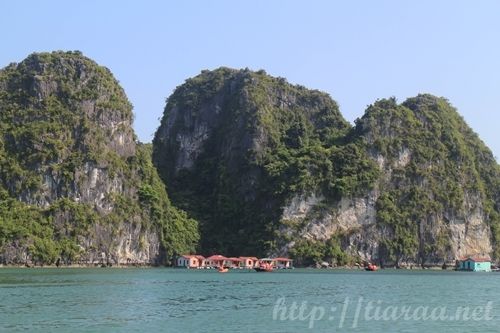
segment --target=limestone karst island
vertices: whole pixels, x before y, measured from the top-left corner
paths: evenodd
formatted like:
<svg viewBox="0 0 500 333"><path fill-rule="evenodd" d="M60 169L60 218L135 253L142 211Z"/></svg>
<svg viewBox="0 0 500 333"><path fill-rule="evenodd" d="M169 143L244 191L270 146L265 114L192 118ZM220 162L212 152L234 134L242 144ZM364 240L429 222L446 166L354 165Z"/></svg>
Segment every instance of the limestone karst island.
<svg viewBox="0 0 500 333"><path fill-rule="evenodd" d="M126 1L0 0L0 235L0 333L500 333L500 42L500 1L422 0L418 1L242 0Z"/></svg>
<svg viewBox="0 0 500 333"><path fill-rule="evenodd" d="M500 170L492 153L446 98L423 94L398 102L394 97L375 100L353 124L345 120L336 102L327 93L288 83L285 78L270 76L263 70L220 68L202 72L180 84L168 98L152 143L139 143L132 127L132 105L110 70L77 52L59 52L32 54L19 63L13 63L0 70L0 261L1 265L36 266L191 266L178 259L221 254L227 258L243 258L229 265L200 262L197 266L245 266L245 258L286 259L296 267L363 267L371 263L379 267L490 270L498 262L500 253Z"/></svg>

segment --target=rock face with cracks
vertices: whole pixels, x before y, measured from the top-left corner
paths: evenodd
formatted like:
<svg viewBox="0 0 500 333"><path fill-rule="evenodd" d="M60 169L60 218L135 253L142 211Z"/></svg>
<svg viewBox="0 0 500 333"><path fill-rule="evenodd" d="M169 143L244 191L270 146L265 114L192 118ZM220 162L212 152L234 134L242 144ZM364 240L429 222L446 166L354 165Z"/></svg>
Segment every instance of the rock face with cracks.
<svg viewBox="0 0 500 333"><path fill-rule="evenodd" d="M108 69L98 65L78 52L34 53L19 64L12 64L0 71L0 196L2 200L0 218L0 261L5 264L59 263L106 264L159 264L167 262L174 253L193 250L198 237L196 223L170 205L164 187L151 163L151 147L136 142L132 127L132 107L121 88Z"/></svg>
<svg viewBox="0 0 500 333"><path fill-rule="evenodd" d="M19 64L11 64L0 71L0 264L169 264L176 255L198 251L205 254L222 253L229 255L290 255L302 266L326 261L336 265L363 261L376 261L383 265L440 265L464 256L480 254L500 257L500 170L491 152L470 128L446 99L424 94L399 103L394 98L377 100L352 127L342 116L337 104L330 96L268 75L263 71L237 70L226 68L203 72L178 87L170 97L152 145L138 143L132 129L132 106L110 71L77 52L34 53Z"/></svg>
<svg viewBox="0 0 500 333"><path fill-rule="evenodd" d="M423 94L399 104L393 98L380 100L370 106L353 127L343 119L335 102L326 94L287 83L285 79L268 76L264 71L221 69L205 71L178 87L168 100L163 117L153 143L153 159L174 203L194 216L199 222L202 233L201 250L208 252L223 252L231 254L292 255L299 264L310 264L325 260L337 264L360 260L377 261L385 265L422 264L442 264L463 256L478 254L498 256L499 218L499 168L491 152L445 99Z"/></svg>

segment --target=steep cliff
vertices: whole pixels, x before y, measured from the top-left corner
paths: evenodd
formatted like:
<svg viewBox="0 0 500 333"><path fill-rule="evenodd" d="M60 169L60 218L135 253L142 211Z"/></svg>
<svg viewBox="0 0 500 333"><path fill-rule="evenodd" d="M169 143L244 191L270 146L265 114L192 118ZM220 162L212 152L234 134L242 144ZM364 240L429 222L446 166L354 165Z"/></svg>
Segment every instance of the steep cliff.
<svg viewBox="0 0 500 333"><path fill-rule="evenodd" d="M108 69L101 67L78 52L34 53L19 64L12 64L0 71L0 207L0 262L7 263L38 262L51 263L57 261L91 263L95 262L155 264L168 261L172 254L192 250L198 238L196 222L171 206L163 186L151 162L151 146L137 144L131 125L133 116L132 107L121 88Z"/></svg>
<svg viewBox="0 0 500 333"><path fill-rule="evenodd" d="M498 165L490 151L446 100L429 95L419 95L398 105L394 99L380 100L369 107L363 117L358 120L350 136L363 141L370 157L378 164L380 175L373 190L365 192L363 196L346 197L313 213L318 204L307 204L311 198L294 198L284 210L283 219L303 223L307 221L303 227L292 232L291 242L286 242L281 251L291 249L292 253L301 254L311 261L309 253L316 251L324 255L328 250L322 244L332 238L336 239L348 255L367 260L377 260L383 264L398 265L407 263L430 264L440 264L453 261L457 258L474 254L492 255L498 258L499 190L500 173ZM284 232L291 233L290 228L285 228Z"/></svg>
<svg viewBox="0 0 500 333"><path fill-rule="evenodd" d="M205 71L178 88L168 100L163 119L154 139L153 159L167 185L174 203L190 213L200 221L202 251L209 253L219 251L236 255L243 254L265 255L275 244L283 206L294 193L308 193L320 188L331 197L338 198L370 187L376 177L376 168L357 143L343 144L350 127L339 112L337 104L326 94L287 83L284 79L270 77L263 71L236 70L221 68L214 71Z"/></svg>
<svg viewBox="0 0 500 333"><path fill-rule="evenodd" d="M163 119L154 139L153 160L168 187L172 200L199 220L202 233L201 250L205 252L223 251L229 254L289 254L305 265L324 260L339 264L360 260L376 260L386 264L438 264L464 255L481 253L498 256L499 222L499 168L491 153L446 100L428 95L420 95L399 104L393 99L376 101L353 127L344 120L335 102L326 94L287 83L284 79L270 77L264 71L221 69L205 71L180 86L168 100Z"/></svg>

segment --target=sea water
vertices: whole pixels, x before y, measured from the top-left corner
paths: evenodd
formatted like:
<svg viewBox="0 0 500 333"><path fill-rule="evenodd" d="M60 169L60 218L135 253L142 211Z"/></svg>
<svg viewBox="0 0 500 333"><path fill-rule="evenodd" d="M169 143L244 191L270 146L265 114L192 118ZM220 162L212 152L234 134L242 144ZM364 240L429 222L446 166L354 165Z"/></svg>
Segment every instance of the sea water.
<svg viewBox="0 0 500 333"><path fill-rule="evenodd" d="M300 269L262 273L244 270L233 270L223 274L213 270L197 270L154 268L139 269L99 268L46 268L24 269L0 268L0 332L373 332L500 332L500 273L470 273L460 272L383 270L378 272Z"/></svg>

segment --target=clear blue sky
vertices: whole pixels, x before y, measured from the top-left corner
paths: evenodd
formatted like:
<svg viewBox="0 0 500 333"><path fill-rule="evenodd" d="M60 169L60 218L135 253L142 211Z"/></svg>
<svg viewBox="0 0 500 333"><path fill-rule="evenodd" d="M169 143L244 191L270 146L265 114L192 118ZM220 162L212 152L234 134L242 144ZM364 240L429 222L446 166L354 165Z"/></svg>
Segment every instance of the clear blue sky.
<svg viewBox="0 0 500 333"><path fill-rule="evenodd" d="M111 69L124 88L134 106L136 131L141 141L150 141L162 114L166 97L187 78L195 75L203 69L213 69L220 66L261 68L273 75L286 77L289 81L328 92L339 102L343 114L350 122L362 115L367 105L379 98L396 96L400 102L423 91L448 98L496 155L500 158L500 102L500 1L400 1L237 1L233 0L221 1L41 1L5 0L0 3L0 66L20 61L33 51L78 50Z"/></svg>

